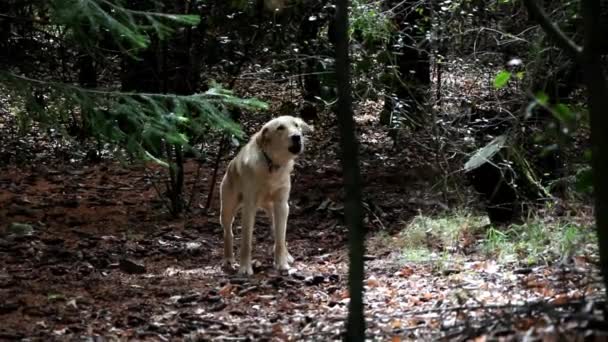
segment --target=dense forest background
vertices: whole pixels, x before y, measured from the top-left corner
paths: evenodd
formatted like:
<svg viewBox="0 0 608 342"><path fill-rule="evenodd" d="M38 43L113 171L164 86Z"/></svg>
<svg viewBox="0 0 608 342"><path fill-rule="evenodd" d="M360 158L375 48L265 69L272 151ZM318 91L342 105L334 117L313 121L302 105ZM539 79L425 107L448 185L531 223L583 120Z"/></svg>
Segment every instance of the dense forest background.
<svg viewBox="0 0 608 342"><path fill-rule="evenodd" d="M209 339L215 337L295 339L334 339L343 336L349 301L347 211L340 150L339 111L344 110L336 57L342 47L348 46L350 80L362 186L361 216L366 236L364 298L369 337L383 339L479 338L599 334L605 331L603 286L599 271L603 226L595 221L593 208L607 191L598 191L599 142L602 120L593 120L589 74L603 75L601 60L608 46L608 9L598 1L352 0L349 9L348 45L344 44L338 17L341 3L316 0L153 1L111 0L5 0L0 3L0 333L2 339L91 337ZM229 159L266 120L279 115L297 115L317 128L296 166L287 239L297 264L287 276L273 272L267 218L256 221L256 275L250 279L233 278L219 271L221 243L216 186ZM544 33L542 21L555 23L570 44ZM529 10L531 2L545 9L541 14ZM587 4L595 4L595 11L584 11Z"/></svg>

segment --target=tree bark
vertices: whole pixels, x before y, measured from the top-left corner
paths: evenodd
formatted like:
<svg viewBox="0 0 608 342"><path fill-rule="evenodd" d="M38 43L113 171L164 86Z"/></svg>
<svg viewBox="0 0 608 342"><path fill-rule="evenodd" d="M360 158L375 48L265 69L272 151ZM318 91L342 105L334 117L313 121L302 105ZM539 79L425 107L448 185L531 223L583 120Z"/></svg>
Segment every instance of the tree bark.
<svg viewBox="0 0 608 342"><path fill-rule="evenodd" d="M430 87L430 57L426 49L417 47L425 39L419 30L430 31L430 26L421 19L429 15L427 5L422 5L417 1L410 0L402 1L398 0L385 2L384 6L389 10L398 5L399 13L391 20L397 29L387 48L393 54L399 76L391 78L390 89L394 96L386 96L385 104L381 117L381 123L388 125L392 123L392 112L403 111L415 126L428 119L424 116L428 102L428 91ZM395 109L398 104L402 105L405 109ZM415 10L416 6L421 6L422 12Z"/></svg>
<svg viewBox="0 0 608 342"><path fill-rule="evenodd" d="M350 302L346 336L346 341L365 341L365 328L363 298L364 262L363 258L364 250L364 240L361 180L358 158L358 144L355 134L355 129L353 117L351 93L348 29L348 0L338 0L336 18L336 75L338 90L337 112L341 142L341 159L346 195L345 208L346 222L349 228L349 248L350 252L349 283Z"/></svg>
<svg viewBox="0 0 608 342"><path fill-rule="evenodd" d="M602 35L599 24L600 0L582 0L581 5L584 22L584 45L581 59L588 96L588 108L590 115L590 123L591 131L593 180L595 201L596 231L599 245L600 263L601 272L603 276L605 289L608 289L608 176L608 133L608 117L604 111L608 108L608 92L601 59Z"/></svg>

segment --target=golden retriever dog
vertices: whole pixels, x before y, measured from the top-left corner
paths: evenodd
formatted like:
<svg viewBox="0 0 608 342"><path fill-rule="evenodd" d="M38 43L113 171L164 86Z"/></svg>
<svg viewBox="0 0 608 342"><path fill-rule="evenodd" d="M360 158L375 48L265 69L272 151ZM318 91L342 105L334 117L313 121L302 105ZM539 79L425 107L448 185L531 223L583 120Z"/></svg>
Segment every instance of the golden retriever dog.
<svg viewBox="0 0 608 342"><path fill-rule="evenodd" d="M286 237L286 228L289 211L288 201L291 187L291 173L295 159L304 149L304 134L312 131L312 127L306 124L302 119L290 116L280 116L266 123L239 152L229 164L220 186L220 199L221 203L220 218L224 236L224 252L223 267L226 272L233 272L235 261L233 253L233 235L232 226L236 212L242 208L242 233L238 274L243 275L252 275L252 245L253 231L257 210L262 209L269 216L274 240L274 265L277 270L282 271L288 270L293 258L287 250Z"/></svg>

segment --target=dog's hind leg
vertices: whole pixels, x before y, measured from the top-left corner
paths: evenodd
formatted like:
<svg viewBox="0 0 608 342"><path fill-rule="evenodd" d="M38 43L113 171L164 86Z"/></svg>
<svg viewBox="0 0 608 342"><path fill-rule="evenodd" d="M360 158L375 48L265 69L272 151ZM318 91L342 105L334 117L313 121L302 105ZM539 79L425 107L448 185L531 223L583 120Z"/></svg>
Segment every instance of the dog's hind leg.
<svg viewBox="0 0 608 342"><path fill-rule="evenodd" d="M235 260L233 250L233 232L232 227L235 215L239 205L238 194L233 191L229 191L223 183L220 192L221 205L220 214L220 220L223 228L224 248L223 266L224 271L229 273L234 272L234 268Z"/></svg>
<svg viewBox="0 0 608 342"><path fill-rule="evenodd" d="M264 212L269 219L270 221L271 235L274 240L275 235L274 216L274 214L272 202L269 202L265 204L262 208Z"/></svg>

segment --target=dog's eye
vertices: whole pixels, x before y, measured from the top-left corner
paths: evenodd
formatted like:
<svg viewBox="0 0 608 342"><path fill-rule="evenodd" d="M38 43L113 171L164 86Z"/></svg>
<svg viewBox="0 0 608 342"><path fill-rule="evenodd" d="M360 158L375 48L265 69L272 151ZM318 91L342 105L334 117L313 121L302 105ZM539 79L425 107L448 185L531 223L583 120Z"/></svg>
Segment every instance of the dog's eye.
<svg viewBox="0 0 608 342"><path fill-rule="evenodd" d="M285 128L285 126L283 125L279 125L277 128L277 130L284 130Z"/></svg>

